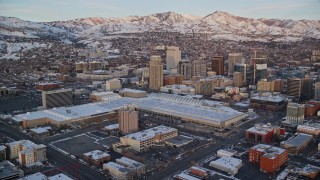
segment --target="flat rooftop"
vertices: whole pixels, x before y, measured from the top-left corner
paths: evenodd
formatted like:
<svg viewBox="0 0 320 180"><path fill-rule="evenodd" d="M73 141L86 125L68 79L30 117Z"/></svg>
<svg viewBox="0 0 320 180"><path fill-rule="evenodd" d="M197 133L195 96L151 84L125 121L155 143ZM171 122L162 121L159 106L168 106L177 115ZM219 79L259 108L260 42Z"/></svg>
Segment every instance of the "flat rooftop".
<svg viewBox="0 0 320 180"><path fill-rule="evenodd" d="M73 179L62 173L55 175L47 178L50 180L73 180Z"/></svg>
<svg viewBox="0 0 320 180"><path fill-rule="evenodd" d="M154 138L157 134L165 134L170 133L176 131L177 131L177 129L161 125L156 127L155 127L141 131L131 134L122 137L132 139L134 139L140 142L143 141Z"/></svg>
<svg viewBox="0 0 320 180"><path fill-rule="evenodd" d="M182 179L185 180L200 180L200 179L193 176L187 174L183 172L179 174L178 173L177 177Z"/></svg>
<svg viewBox="0 0 320 180"><path fill-rule="evenodd" d="M263 125L257 125L255 126L250 128L246 130L246 132L250 132L255 133L262 134L264 135L272 131L273 130L271 126Z"/></svg>
<svg viewBox="0 0 320 180"><path fill-rule="evenodd" d="M126 174L130 172L129 169L121 165L114 162L109 162L104 164L103 165L103 169L109 168L115 170L124 174Z"/></svg>
<svg viewBox="0 0 320 180"><path fill-rule="evenodd" d="M108 153L100 151L101 150L95 150L90 152L84 153L84 156L90 157L95 160L98 160L102 158L109 157L110 155Z"/></svg>
<svg viewBox="0 0 320 180"><path fill-rule="evenodd" d="M246 114L240 112L228 107L223 106L222 103L214 101L202 100L175 95L165 94L158 93L160 94L149 94L149 97L139 98L134 98L124 97L116 99L112 99L102 102L85 104L69 107L61 107L39 111L26 113L13 116L12 119L17 122L20 122L24 120L31 120L44 118L48 118L57 121L75 120L81 118L114 111L126 106L131 105L139 109L150 111L156 113L167 114L184 119L191 119L200 123L209 124L220 125L220 123L236 118L245 118Z"/></svg>
<svg viewBox="0 0 320 180"><path fill-rule="evenodd" d="M5 161L0 162L0 179L4 179L5 177L12 176L19 173L19 169L18 171L17 169L14 164L13 164L9 161L5 160Z"/></svg>
<svg viewBox="0 0 320 180"><path fill-rule="evenodd" d="M178 145L182 145L187 144L193 141L193 140L192 138L188 138L181 136L176 136L178 137L174 137L166 140L164 141L167 142L171 144Z"/></svg>
<svg viewBox="0 0 320 180"><path fill-rule="evenodd" d="M40 134L41 133L45 133L49 131L45 128L40 127L38 128L34 128L29 130L32 131L32 132Z"/></svg>
<svg viewBox="0 0 320 180"><path fill-rule="evenodd" d="M213 163L218 165L222 167L224 167L230 169L238 169L238 167L242 165L242 161L241 159L237 159L232 157L224 156L222 156L222 157L214 161L211 161L210 164Z"/></svg>
<svg viewBox="0 0 320 180"><path fill-rule="evenodd" d="M312 139L313 136L311 135L306 134L302 133L298 133L298 134L294 136L283 142L281 142L281 144L285 144L293 147L298 147L300 146L305 142L311 139Z"/></svg>
<svg viewBox="0 0 320 180"><path fill-rule="evenodd" d="M133 89L125 88L119 92L125 92L138 93L148 93L146 91Z"/></svg>
<svg viewBox="0 0 320 180"><path fill-rule="evenodd" d="M314 123L310 124L298 125L297 129L305 129L314 131L319 130L320 130L320 123Z"/></svg>
<svg viewBox="0 0 320 180"><path fill-rule="evenodd" d="M263 101L274 102L278 102L278 103L286 100L285 99L285 98L281 96L255 96L250 99Z"/></svg>
<svg viewBox="0 0 320 180"><path fill-rule="evenodd" d="M47 178L48 177L40 172L37 173L33 174L32 174L19 179L20 180L46 180Z"/></svg>
<svg viewBox="0 0 320 180"><path fill-rule="evenodd" d="M264 152L266 154L262 155L266 157L273 159L271 158L275 158L275 156L280 155L286 151L285 149L280 148L264 144L258 144L254 146L249 149L253 149L260 152Z"/></svg>
<svg viewBox="0 0 320 180"><path fill-rule="evenodd" d="M119 128L119 124L113 124L111 125L105 126L104 130L105 129L107 130L111 130L118 129Z"/></svg>
<svg viewBox="0 0 320 180"><path fill-rule="evenodd" d="M139 162L129 158L123 156L123 157L120 158L116 160L117 164L118 162L121 163L122 163L132 168L137 168L144 167L145 165Z"/></svg>

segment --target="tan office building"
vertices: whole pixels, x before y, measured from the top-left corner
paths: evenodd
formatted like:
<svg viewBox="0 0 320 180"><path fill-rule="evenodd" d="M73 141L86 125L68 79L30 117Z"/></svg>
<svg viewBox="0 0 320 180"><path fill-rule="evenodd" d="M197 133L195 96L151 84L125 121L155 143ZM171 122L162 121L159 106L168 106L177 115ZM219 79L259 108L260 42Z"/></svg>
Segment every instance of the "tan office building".
<svg viewBox="0 0 320 180"><path fill-rule="evenodd" d="M123 108L125 109L121 109L118 111L119 117L119 129L121 132L126 134L129 133L137 132L138 130L138 111L135 111L128 108Z"/></svg>
<svg viewBox="0 0 320 180"><path fill-rule="evenodd" d="M192 62L192 76L197 76L206 77L207 73L207 62L204 60L196 60Z"/></svg>
<svg viewBox="0 0 320 180"><path fill-rule="evenodd" d="M242 53L230 53L228 56L228 75L232 75L234 72L234 66L235 64L239 64L242 63Z"/></svg>
<svg viewBox="0 0 320 180"><path fill-rule="evenodd" d="M151 56L150 62L149 65L149 88L155 90L159 90L163 85L163 65L161 61L161 57L159 56Z"/></svg>
<svg viewBox="0 0 320 180"><path fill-rule="evenodd" d="M222 56L214 56L212 59L212 71L216 72L216 75L224 75L224 57Z"/></svg>
<svg viewBox="0 0 320 180"><path fill-rule="evenodd" d="M233 77L234 86L237 87L242 87L243 83L243 78L242 80L243 76L241 72L234 72Z"/></svg>
<svg viewBox="0 0 320 180"><path fill-rule="evenodd" d="M178 48L180 47L168 46L166 52L166 69L169 70L173 68L177 68L178 63L181 61L181 50Z"/></svg>

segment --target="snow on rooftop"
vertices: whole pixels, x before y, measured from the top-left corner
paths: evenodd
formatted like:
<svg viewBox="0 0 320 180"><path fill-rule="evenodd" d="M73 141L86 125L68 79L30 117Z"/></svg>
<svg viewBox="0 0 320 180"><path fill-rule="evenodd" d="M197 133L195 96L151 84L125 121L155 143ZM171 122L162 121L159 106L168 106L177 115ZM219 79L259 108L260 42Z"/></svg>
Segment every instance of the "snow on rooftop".
<svg viewBox="0 0 320 180"><path fill-rule="evenodd" d="M301 129L305 129L313 131L320 130L320 123L312 123L314 124L310 124L298 125L297 130Z"/></svg>
<svg viewBox="0 0 320 180"><path fill-rule="evenodd" d="M57 121L63 121L73 119L77 119L82 117L93 116L97 114L112 112L128 105L132 105L139 109L150 110L148 111L166 114L187 119L195 119L198 121L205 123L220 123L238 117L243 118L247 115L228 107L223 106L221 103L213 101L207 101L174 95L166 95L161 93L159 94L150 94L149 97L141 98L132 98L126 97L115 99L110 99L102 102L85 104L69 107L61 107L39 111L26 113L13 116L12 120L19 122L26 120L30 120L44 118L48 118Z"/></svg>
<svg viewBox="0 0 320 180"><path fill-rule="evenodd" d="M270 158L274 158L277 155L279 155L285 152L287 150L280 148L264 144L258 144L254 146L249 149L253 149L260 152L264 152L266 154L262 155Z"/></svg>
<svg viewBox="0 0 320 180"><path fill-rule="evenodd" d="M126 92L139 93L146 93L146 91L133 89L125 88L122 90L120 91L122 92Z"/></svg>
<svg viewBox="0 0 320 180"><path fill-rule="evenodd" d="M165 134L173 132L178 130L177 129L161 125L159 126L155 127L141 131L131 134L124 136L126 138L134 139L138 141L143 141L154 138L157 134Z"/></svg>
<svg viewBox="0 0 320 180"><path fill-rule="evenodd" d="M237 159L232 157L224 156L222 156L222 157L214 161L211 161L210 164L212 163L213 164L219 165L219 166L234 170L234 169L238 169L242 164L242 160L241 159Z"/></svg>
<svg viewBox="0 0 320 180"><path fill-rule="evenodd" d="M111 125L105 126L104 130L105 129L107 130L111 130L118 129L119 128L119 124L113 124Z"/></svg>
<svg viewBox="0 0 320 180"><path fill-rule="evenodd" d="M6 146L2 145L0 145L0 151L2 151L6 149Z"/></svg>
<svg viewBox="0 0 320 180"><path fill-rule="evenodd" d="M132 159L130 159L126 157L125 158L124 156L116 160L117 163L121 163L126 165L127 166L131 168L136 168L134 169L138 168L146 166L145 165L139 162Z"/></svg>
<svg viewBox="0 0 320 180"><path fill-rule="evenodd" d="M285 98L281 96L256 96L254 97L253 97L250 99L259 100L273 102L280 102L285 101Z"/></svg>
<svg viewBox="0 0 320 180"><path fill-rule="evenodd" d="M270 126L264 125L257 125L255 126L250 128L246 130L247 132L256 133L262 134L266 134L272 131L274 129Z"/></svg>
<svg viewBox="0 0 320 180"><path fill-rule="evenodd" d="M50 180L73 180L73 179L62 173L55 175L47 178Z"/></svg>
<svg viewBox="0 0 320 180"><path fill-rule="evenodd" d="M187 174L183 172L179 174L176 176L180 179L187 180L200 180L200 179L193 176Z"/></svg>
<svg viewBox="0 0 320 180"><path fill-rule="evenodd" d="M90 152L84 153L84 156L90 156L92 159L97 160L103 158L111 156L108 154L108 153L100 151L101 150L95 150Z"/></svg>
<svg viewBox="0 0 320 180"><path fill-rule="evenodd" d="M47 178L47 176L46 176L40 172L37 173L33 174L32 174L19 179L20 180L46 180Z"/></svg>
<svg viewBox="0 0 320 180"><path fill-rule="evenodd" d="M34 128L29 130L39 134L41 133L45 133L49 131L45 128L40 127L38 128Z"/></svg>
<svg viewBox="0 0 320 180"><path fill-rule="evenodd" d="M121 165L114 162L109 162L104 164L103 165L103 169L112 169L120 172L124 174L127 174L129 171L129 169Z"/></svg>
<svg viewBox="0 0 320 180"><path fill-rule="evenodd" d="M281 142L281 144L285 144L293 147L298 147L300 146L305 142L311 139L312 139L313 136L311 135L306 134L302 133L297 133L295 136L291 137L287 140L283 142Z"/></svg>

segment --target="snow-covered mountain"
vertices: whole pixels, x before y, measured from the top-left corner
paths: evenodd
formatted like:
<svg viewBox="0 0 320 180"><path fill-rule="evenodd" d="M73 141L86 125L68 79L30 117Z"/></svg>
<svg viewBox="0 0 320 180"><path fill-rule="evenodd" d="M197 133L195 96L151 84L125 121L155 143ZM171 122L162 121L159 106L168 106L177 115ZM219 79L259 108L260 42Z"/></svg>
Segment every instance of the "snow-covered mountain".
<svg viewBox="0 0 320 180"><path fill-rule="evenodd" d="M145 16L131 16L123 18L103 18L99 17L83 18L65 21L43 22L37 22L25 21L17 18L9 17L0 17L0 38L4 40L0 42L0 47L4 47L3 43L6 43L6 38L16 37L20 37L36 39L40 39L46 37L54 38L63 42L78 42L90 45L102 44L109 47L111 44L105 41L111 38L117 38L125 33L129 33L133 34L148 31L160 32L164 31L169 32L192 33L205 33L210 35L214 39L242 40L269 41L296 41L305 38L313 38L320 39L320 20L292 20L270 19L254 19L235 16L226 12L217 11L204 17L199 17L191 15L183 15L172 12L158 13Z"/></svg>

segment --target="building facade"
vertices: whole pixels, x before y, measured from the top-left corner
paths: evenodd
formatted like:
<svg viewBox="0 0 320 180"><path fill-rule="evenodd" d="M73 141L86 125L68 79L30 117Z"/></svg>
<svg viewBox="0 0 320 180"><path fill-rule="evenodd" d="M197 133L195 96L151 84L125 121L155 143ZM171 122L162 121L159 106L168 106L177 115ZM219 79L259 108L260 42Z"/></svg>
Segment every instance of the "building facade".
<svg viewBox="0 0 320 180"><path fill-rule="evenodd" d="M177 69L177 73L183 75L185 80L190 80L192 77L192 65L190 61L188 60L181 60L183 61L179 62Z"/></svg>
<svg viewBox="0 0 320 180"><path fill-rule="evenodd" d="M207 63L206 61L202 59L203 60L194 60L192 63L192 77L195 76L206 77L207 73Z"/></svg>
<svg viewBox="0 0 320 180"><path fill-rule="evenodd" d="M212 67L211 66L212 70L212 71L216 72L216 75L224 75L224 57L222 56L214 56L212 59L212 65L211 63Z"/></svg>
<svg viewBox="0 0 320 180"><path fill-rule="evenodd" d="M288 103L287 108L287 112L286 121L292 124L302 124L304 120L305 106L304 104L290 103Z"/></svg>
<svg viewBox="0 0 320 180"><path fill-rule="evenodd" d="M166 49L166 69L169 70L173 68L177 68L178 63L181 61L181 49L180 51L179 47L169 46Z"/></svg>
<svg viewBox="0 0 320 180"><path fill-rule="evenodd" d="M161 57L159 56L151 56L150 62L149 65L149 88L153 90L156 90L161 89L159 88L163 86L163 65L161 61Z"/></svg>
<svg viewBox="0 0 320 180"><path fill-rule="evenodd" d="M45 109L49 109L55 107L68 106L73 104L73 100L72 93L71 89L61 89L57 90L47 91L42 91L42 104Z"/></svg>
<svg viewBox="0 0 320 180"><path fill-rule="evenodd" d="M138 125L138 111L131 110L130 108L123 108L118 111L119 123L119 128L120 132L124 133L125 134L137 132L139 130Z"/></svg>
<svg viewBox="0 0 320 180"><path fill-rule="evenodd" d="M228 75L232 75L234 72L234 65L237 64L241 64L242 62L242 53L229 53L228 58Z"/></svg>
<svg viewBox="0 0 320 180"><path fill-rule="evenodd" d="M107 91L111 91L118 90L122 88L121 81L118 79L113 79L106 81L106 85L105 86Z"/></svg>
<svg viewBox="0 0 320 180"><path fill-rule="evenodd" d="M243 76L241 72L234 72L233 77L234 86L237 87L242 87L243 83L243 78L242 80Z"/></svg>
<svg viewBox="0 0 320 180"><path fill-rule="evenodd" d="M256 164L260 164L260 169L265 172L272 173L276 171L288 161L288 151L284 149L267 145L263 144L259 144L254 146L249 149L249 161L252 163Z"/></svg>

